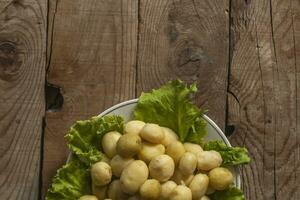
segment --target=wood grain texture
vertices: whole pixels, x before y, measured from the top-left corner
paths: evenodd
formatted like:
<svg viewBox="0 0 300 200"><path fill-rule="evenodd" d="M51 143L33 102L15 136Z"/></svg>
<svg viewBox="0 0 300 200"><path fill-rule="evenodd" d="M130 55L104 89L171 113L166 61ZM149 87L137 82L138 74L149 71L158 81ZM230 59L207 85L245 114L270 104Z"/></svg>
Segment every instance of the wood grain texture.
<svg viewBox="0 0 300 200"><path fill-rule="evenodd" d="M294 51L293 49L294 55L295 72L296 96L296 115L294 120L296 121L296 135L295 142L296 142L294 158L295 160L295 168L294 177L296 181L300 179L300 1L294 0L292 0L291 3L292 25L293 33ZM295 187L295 193L294 195L296 199L300 199L300 184L296 184Z"/></svg>
<svg viewBox="0 0 300 200"><path fill-rule="evenodd" d="M44 93L45 72L46 32L46 21L47 5L45 0L34 0L11 1L1 0L0 3L0 199L38 199L39 189L40 149L43 117L45 112Z"/></svg>
<svg viewBox="0 0 300 200"><path fill-rule="evenodd" d="M199 92L196 96L196 102L204 108L209 110L209 116L219 124L224 130L225 120L226 93L227 85L228 47L228 15L229 1L205 0L185 0L179 1L159 0L155 1L149 0L140 0L139 15L139 34L138 57L137 82L137 94L139 95L141 91L146 91L158 87L169 80L179 78L189 83L196 82L199 87Z"/></svg>
<svg viewBox="0 0 300 200"><path fill-rule="evenodd" d="M109 1L105 0L66 0L62 1L49 1L52 5L49 14L54 16L49 16L49 23L53 23L48 27L53 27L52 34L51 45L51 52L49 60L49 69L47 75L47 81L59 87L64 100L63 107L59 111L48 110L46 114L45 144L44 153L43 178L43 187L45 191L57 169L65 163L68 152L64 138L65 133L76 120L85 119L98 114L112 105L135 97L135 74L136 62L138 3L136 0Z"/></svg>
<svg viewBox="0 0 300 200"><path fill-rule="evenodd" d="M290 1L270 0L253 1L232 1L231 14L232 19L231 28L231 42L232 58L231 62L228 103L228 125L233 125L235 130L231 140L234 145L245 146L249 149L252 160L251 164L242 168L243 186L247 199L299 199L297 192L299 188L299 178L296 173L299 166L299 144L297 140L299 133L297 129L297 114L300 110L297 106L297 96L299 92L297 88L297 72L295 50L295 32L293 28L293 13Z"/></svg>

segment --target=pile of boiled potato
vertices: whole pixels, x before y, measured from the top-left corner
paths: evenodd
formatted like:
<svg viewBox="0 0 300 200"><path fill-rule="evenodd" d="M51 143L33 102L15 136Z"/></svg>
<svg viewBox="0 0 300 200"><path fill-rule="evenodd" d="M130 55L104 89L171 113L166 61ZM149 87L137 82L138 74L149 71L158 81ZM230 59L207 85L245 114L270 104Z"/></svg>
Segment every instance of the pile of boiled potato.
<svg viewBox="0 0 300 200"><path fill-rule="evenodd" d="M81 197L80 200L100 200L104 199L121 200L155 199L186 200L210 200L206 195L212 193L216 190L225 190L233 181L233 175L228 169L221 167L222 159L220 154L215 151L204 151L199 144L187 143L182 143L178 140L178 136L171 129L160 126L156 124L145 123L141 121L133 120L125 124L123 135L115 131L105 134L102 140L102 146L105 156L101 161L94 164L91 167L92 189L93 195L86 195Z"/></svg>

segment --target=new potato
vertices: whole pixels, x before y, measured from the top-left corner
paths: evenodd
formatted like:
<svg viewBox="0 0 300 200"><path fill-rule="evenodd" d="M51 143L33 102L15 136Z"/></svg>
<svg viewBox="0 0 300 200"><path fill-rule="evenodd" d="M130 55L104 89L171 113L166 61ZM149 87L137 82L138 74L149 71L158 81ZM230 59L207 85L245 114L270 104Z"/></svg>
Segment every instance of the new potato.
<svg viewBox="0 0 300 200"><path fill-rule="evenodd" d="M142 198L149 199L153 200L158 199L161 193L161 186L159 182L155 179L148 179L142 184L139 191Z"/></svg>
<svg viewBox="0 0 300 200"><path fill-rule="evenodd" d="M81 197L80 196L79 200L98 200L96 196L92 195L85 195Z"/></svg>
<svg viewBox="0 0 300 200"><path fill-rule="evenodd" d="M103 142L101 142L103 150L107 156L107 157L111 158L117 154L116 149L117 142L122 135L118 132L116 131L112 131L107 133L103 136L102 141Z"/></svg>
<svg viewBox="0 0 300 200"><path fill-rule="evenodd" d="M192 193L193 199L197 199L205 195L206 192L209 184L209 179L207 175L205 174L196 174L189 185L189 189L190 188Z"/></svg>
<svg viewBox="0 0 300 200"><path fill-rule="evenodd" d="M173 190L170 195L170 199L173 200L192 200L192 194L191 190L187 187L183 185L179 185L177 186L176 186Z"/></svg>
<svg viewBox="0 0 300 200"><path fill-rule="evenodd" d="M184 147L182 143L178 141L175 141L171 143L166 147L166 154L170 156L174 160L175 164L177 164L181 157L185 152L185 151Z"/></svg>
<svg viewBox="0 0 300 200"><path fill-rule="evenodd" d="M223 190L227 188L233 181L233 176L231 172L226 168L220 167L219 167L211 170L208 175L209 179L209 183L211 187L217 190Z"/></svg>
<svg viewBox="0 0 300 200"><path fill-rule="evenodd" d="M97 186L103 186L107 184L111 181L112 175L111 166L106 163L101 161L92 165L91 170L91 176L93 183Z"/></svg>
<svg viewBox="0 0 300 200"><path fill-rule="evenodd" d="M106 195L106 192L108 187L106 186L97 186L93 184L92 185L92 191L93 195L94 195L100 200L105 199Z"/></svg>
<svg viewBox="0 0 300 200"><path fill-rule="evenodd" d="M173 190L177 185L174 181L168 181L164 183L162 183L161 188L161 198L165 200L169 198L171 193Z"/></svg>
<svg viewBox="0 0 300 200"><path fill-rule="evenodd" d="M178 167L180 170L182 174L186 175L193 174L197 166L197 159L196 157L193 153L187 152L183 154L183 155L180 159Z"/></svg>
<svg viewBox="0 0 300 200"><path fill-rule="evenodd" d="M203 152L203 150L201 146L200 145L187 142L183 144L184 147L186 151L192 153L196 156L198 156L199 153Z"/></svg>
<svg viewBox="0 0 300 200"><path fill-rule="evenodd" d="M124 192L128 194L133 194L137 192L142 184L147 180L149 173L147 165L143 161L139 160L136 160L132 162L127 166L125 167L121 175L120 179L121 183L121 187Z"/></svg>
<svg viewBox="0 0 300 200"><path fill-rule="evenodd" d="M148 163L155 157L159 155L161 155L165 153L165 147L161 144L155 144L147 142L143 142L142 144L142 148L140 152L138 153L138 157L139 159L144 161L144 162Z"/></svg>
<svg viewBox="0 0 300 200"><path fill-rule="evenodd" d="M169 156L164 154L155 157L150 161L149 166L149 170L151 177L163 182L166 181L171 178L174 172L175 166L173 159Z"/></svg>
<svg viewBox="0 0 300 200"><path fill-rule="evenodd" d="M164 137L162 141L160 142L165 146L166 146L170 144L171 142L176 141L178 140L178 136L172 129L165 127L161 127L164 134Z"/></svg>
<svg viewBox="0 0 300 200"><path fill-rule="evenodd" d="M135 134L137 134L138 135L143 127L144 127L145 123L145 122L137 120L133 120L128 122L127 122L124 127L124 134L130 133Z"/></svg>
<svg viewBox="0 0 300 200"><path fill-rule="evenodd" d="M124 158L118 155L117 155L112 158L110 163L113 175L119 177L120 177L122 172L125 167L133 161L135 160L132 158Z"/></svg>
<svg viewBox="0 0 300 200"><path fill-rule="evenodd" d="M140 137L136 134L129 133L122 136L121 136L117 143L117 153L121 156L126 158L131 157L132 157L138 153L140 151L142 142Z"/></svg>
<svg viewBox="0 0 300 200"><path fill-rule="evenodd" d="M198 170L203 170L207 171L220 166L222 162L222 158L219 152L212 150L210 151L204 151L199 154L198 155L198 162L197 166Z"/></svg>
<svg viewBox="0 0 300 200"><path fill-rule="evenodd" d="M110 199L117 200L122 200L127 199L128 195L123 192L121 188L121 181L119 180L115 180L111 182L108 188L107 194Z"/></svg>
<svg viewBox="0 0 300 200"><path fill-rule="evenodd" d="M160 143L164 138L164 134L162 129L159 125L155 124L147 123L142 129L140 132L140 134L141 138L149 142L154 143Z"/></svg>

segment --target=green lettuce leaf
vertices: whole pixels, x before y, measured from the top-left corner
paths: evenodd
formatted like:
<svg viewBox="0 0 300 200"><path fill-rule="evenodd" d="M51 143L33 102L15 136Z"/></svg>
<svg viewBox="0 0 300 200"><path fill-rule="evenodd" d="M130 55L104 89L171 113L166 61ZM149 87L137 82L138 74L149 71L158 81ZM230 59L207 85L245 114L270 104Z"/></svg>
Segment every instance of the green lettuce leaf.
<svg viewBox="0 0 300 200"><path fill-rule="evenodd" d="M80 121L76 122L71 128L65 137L67 138L69 144L68 145L72 152L76 155L83 161L89 164L94 163L102 159L101 146L101 141L104 134L111 131L117 131L121 133L123 132L123 127L124 121L122 117L118 116L105 116L103 117L94 117L88 120Z"/></svg>
<svg viewBox="0 0 300 200"><path fill-rule="evenodd" d="M148 123L156 123L162 126L170 128L178 134L181 141L183 142L187 141L197 143L201 143L202 139L207 133L205 120L202 119L202 111L195 105L189 100L189 96L193 93L197 91L196 85L194 84L188 86L179 80L175 80L169 82L165 85L160 88L155 90L155 89L148 93L142 93L139 99L139 101L134 111L134 115L135 119L144 121Z"/></svg>
<svg viewBox="0 0 300 200"><path fill-rule="evenodd" d="M223 160L222 165L222 166L226 167L239 165L242 164L246 164L250 162L250 158L248 154L248 152L246 148L236 147L230 147L226 145L223 141L213 141L206 143L204 146L204 150L213 150L218 151L221 155Z"/></svg>
<svg viewBox="0 0 300 200"><path fill-rule="evenodd" d="M245 198L243 192L239 189L235 187L230 187L226 189L221 191L217 191L210 195L209 196L210 199L213 200L245 200Z"/></svg>
<svg viewBox="0 0 300 200"><path fill-rule="evenodd" d="M73 156L69 163L68 163L58 170L57 173L53 179L52 184L48 191L46 195L46 200L75 200L82 196L86 194L91 194L91 184L89 168L86 164L82 162L75 156Z"/></svg>

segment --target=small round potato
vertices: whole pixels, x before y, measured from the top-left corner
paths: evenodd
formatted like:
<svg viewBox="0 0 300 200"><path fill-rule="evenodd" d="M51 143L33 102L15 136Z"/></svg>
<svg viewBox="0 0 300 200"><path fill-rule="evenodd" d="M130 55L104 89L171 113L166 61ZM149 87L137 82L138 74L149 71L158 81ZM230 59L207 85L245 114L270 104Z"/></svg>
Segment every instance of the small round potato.
<svg viewBox="0 0 300 200"><path fill-rule="evenodd" d="M145 123L145 122L137 120L133 120L128 122L127 122L124 127L124 132L125 134L129 133L136 134L138 135L143 127L144 127Z"/></svg>
<svg viewBox="0 0 300 200"><path fill-rule="evenodd" d="M226 168L220 167L219 167L211 170L208 175L209 179L209 183L211 187L217 190L223 190L227 188L233 181L233 176L231 172Z"/></svg>
<svg viewBox="0 0 300 200"><path fill-rule="evenodd" d="M187 152L183 154L183 155L180 159L178 167L180 170L182 174L186 175L193 174L197 166L197 159L196 157L193 153Z"/></svg>
<svg viewBox="0 0 300 200"><path fill-rule="evenodd" d="M154 199L152 200L158 199L161 193L161 186L159 182L155 179L148 179L142 184L139 191L142 198L149 199Z"/></svg>
<svg viewBox="0 0 300 200"><path fill-rule="evenodd" d="M189 185L191 182L194 176L193 174L185 175L180 172L182 171L177 168L174 173L171 179L172 180L177 184L179 185L183 183L186 185Z"/></svg>
<svg viewBox="0 0 300 200"><path fill-rule="evenodd" d="M177 186L176 186L173 190L170 195L170 199L173 200L192 200L192 194L191 190L187 187L183 185L179 185Z"/></svg>
<svg viewBox="0 0 300 200"><path fill-rule="evenodd" d="M197 199L205 195L206 192L209 184L209 179L207 175L205 174L196 174L189 185L189 189L190 188L192 193L193 199Z"/></svg>
<svg viewBox="0 0 300 200"><path fill-rule="evenodd" d="M117 143L117 153L121 156L125 158L132 157L138 153L141 149L141 143L142 143L141 139L138 135L130 133L126 134L121 137L120 138Z"/></svg>
<svg viewBox="0 0 300 200"><path fill-rule="evenodd" d="M189 152L193 153L195 156L198 156L199 153L203 152L203 150L201 146L200 145L187 142L183 144L186 151Z"/></svg>
<svg viewBox="0 0 300 200"><path fill-rule="evenodd" d="M165 147L161 144L156 144L145 142L142 143L142 148L138 155L138 157L139 159L144 161L144 162L148 163L155 157L159 155L161 155L165 153Z"/></svg>
<svg viewBox="0 0 300 200"><path fill-rule="evenodd" d="M199 154L198 155L198 159L197 157L198 162L197 166L198 170L203 170L207 171L220 166L222 162L222 158L219 152L212 150L210 151L204 151Z"/></svg>
<svg viewBox="0 0 300 200"><path fill-rule="evenodd" d="M108 157L111 158L118 153L116 151L116 146L117 142L122 135L118 132L117 131L113 131L105 134L102 139L102 146L103 150Z"/></svg>
<svg viewBox="0 0 300 200"><path fill-rule="evenodd" d="M206 194L209 195L215 192L215 189L214 189L209 185L207 189Z"/></svg>
<svg viewBox="0 0 300 200"><path fill-rule="evenodd" d="M121 183L121 187L124 192L128 194L133 194L137 192L142 184L147 180L149 173L147 165L143 161L139 160L135 160L125 167L121 175L120 179Z"/></svg>
<svg viewBox="0 0 300 200"><path fill-rule="evenodd" d="M106 163L109 164L110 164L110 159L104 154L101 155L102 157L101 161Z"/></svg>
<svg viewBox="0 0 300 200"><path fill-rule="evenodd" d="M209 200L211 199L207 196L203 196L198 200Z"/></svg>
<svg viewBox="0 0 300 200"><path fill-rule="evenodd" d="M97 186L103 186L107 184L111 181L112 175L111 167L106 163L101 161L92 165L91 170L91 175L93 183Z"/></svg>
<svg viewBox="0 0 300 200"><path fill-rule="evenodd" d="M167 200L165 199L169 199L170 195L173 190L177 185L174 181L168 181L164 183L161 186L161 195L160 195L162 199Z"/></svg>
<svg viewBox="0 0 300 200"><path fill-rule="evenodd" d="M175 166L173 159L169 156L164 154L155 157L151 160L149 164L149 168L150 176L153 178L158 180L162 182L166 181L171 178L174 172Z"/></svg>
<svg viewBox="0 0 300 200"><path fill-rule="evenodd" d="M141 197L139 195L135 195L130 197L126 200L141 200Z"/></svg>
<svg viewBox="0 0 300 200"><path fill-rule="evenodd" d="M98 200L98 198L96 196L92 195L86 195L82 196L78 199L81 200Z"/></svg>
<svg viewBox="0 0 300 200"><path fill-rule="evenodd" d="M92 191L93 195L94 195L100 200L105 199L106 197L106 192L108 187L106 186L97 186L93 184L92 185Z"/></svg>
<svg viewBox="0 0 300 200"><path fill-rule="evenodd" d="M159 125L155 124L147 123L140 132L140 134L141 138L149 142L154 143L161 143L161 142L164 138L164 134L162 129Z"/></svg>
<svg viewBox="0 0 300 200"><path fill-rule="evenodd" d="M166 154L170 156L174 161L176 165L179 161L181 157L185 152L185 151L184 147L182 143L178 141L173 141L173 142L169 144L166 148Z"/></svg>
<svg viewBox="0 0 300 200"><path fill-rule="evenodd" d="M124 158L118 155L117 155L112 158L110 163L112 171L112 174L117 177L120 177L122 172L125 167L133 161L135 160L132 158Z"/></svg>
<svg viewBox="0 0 300 200"><path fill-rule="evenodd" d="M178 136L172 129L165 127L161 127L163 131L164 135L164 139L160 142L165 146L166 146L170 144L171 142L176 141L178 140Z"/></svg>
<svg viewBox="0 0 300 200"><path fill-rule="evenodd" d="M123 200L128 198L128 195L124 193L121 189L121 181L119 180L115 180L111 182L108 188L107 194L108 196L108 198L115 200Z"/></svg>

